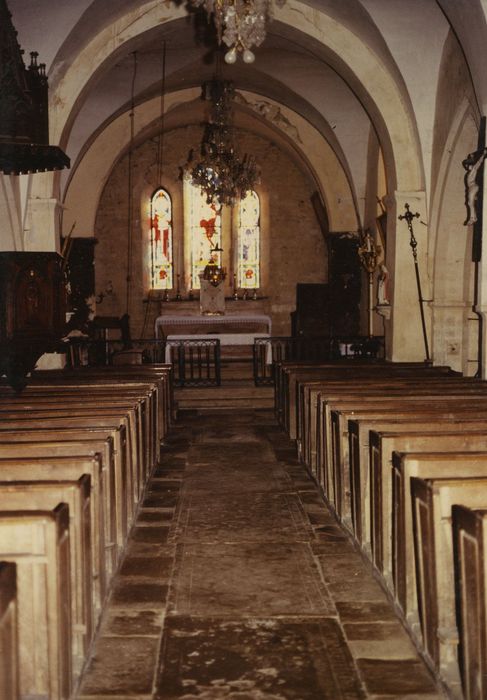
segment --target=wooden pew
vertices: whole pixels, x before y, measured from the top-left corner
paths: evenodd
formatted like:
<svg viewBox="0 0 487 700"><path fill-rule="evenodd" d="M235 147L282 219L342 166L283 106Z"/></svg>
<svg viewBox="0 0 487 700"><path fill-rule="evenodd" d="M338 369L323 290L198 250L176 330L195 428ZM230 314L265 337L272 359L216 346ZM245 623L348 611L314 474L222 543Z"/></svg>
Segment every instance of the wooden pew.
<svg viewBox="0 0 487 700"><path fill-rule="evenodd" d="M378 396L374 394L368 395L362 393L330 394L326 397L320 397L320 430L318 438L318 451L317 455L319 459L316 471L317 482L322 486L329 502L341 504L341 494L335 496L335 489L340 489L340 484L335 485L335 479L333 471L333 450L341 445L344 455L349 452L346 442L341 440L341 436L338 431L344 436L348 430L348 426L342 430L342 425L335 426L335 432L332 423L332 411L353 411L356 416L371 410L376 410L381 406L384 413L405 410L425 411L430 406L443 413L447 412L474 409L481 413L487 409L487 396L462 398L456 395L452 396L446 393L432 393L422 394L415 391L409 394L405 394L404 390L398 390L385 395Z"/></svg>
<svg viewBox="0 0 487 700"><path fill-rule="evenodd" d="M338 361L319 364L304 362L282 362L276 364L276 405L278 418L291 439L296 439L296 421L297 383L306 379L310 380L327 379L333 375L351 379L358 376L359 372L373 374L379 377L385 373L392 373L401 371L424 376L452 376L457 374L448 367L439 366L431 368L419 363L359 362Z"/></svg>
<svg viewBox="0 0 487 700"><path fill-rule="evenodd" d="M117 367L113 366L95 367L80 367L73 369L35 371L32 376L34 382L45 382L54 381L58 382L69 381L93 382L93 380L109 382L118 381L145 381L157 383L160 394L158 402L159 406L159 423L160 439L164 438L170 426L174 408L173 387L173 365L161 364L150 365Z"/></svg>
<svg viewBox="0 0 487 700"><path fill-rule="evenodd" d="M0 407L5 406L9 408L36 406L42 402L54 404L60 407L83 406L105 408L120 408L133 409L138 416L137 420L138 440L141 450L140 457L144 475L150 471L150 466L157 457L157 451L155 445L156 439L153 435L152 416L150 397L140 394L139 390L122 391L116 387L105 390L90 388L60 386L56 389L32 390L30 386L19 396L15 396L9 393L3 396L0 391ZM150 436L153 436L153 442L151 443Z"/></svg>
<svg viewBox="0 0 487 700"><path fill-rule="evenodd" d="M21 409L17 408L10 410L0 408L0 427L11 429L30 427L43 428L69 427L78 428L111 428L114 432L115 442L115 449L127 454L129 476L132 482L134 493L134 506L138 504L145 484L143 480L140 462L141 458L138 451L137 437L132 428L132 423L129 419L129 415L122 411L111 410L107 408L90 407L74 408L48 408L44 407L40 408Z"/></svg>
<svg viewBox="0 0 487 700"><path fill-rule="evenodd" d="M318 427L320 423L320 413L319 404L321 400L328 401L331 396L340 399L356 397L358 401L357 408L363 398L369 400L375 398L401 396L405 400L416 400L415 396L443 396L472 397L476 396L487 398L487 386L478 382L452 378L448 380L426 379L420 381L404 377L373 379L369 377L360 380L360 387L351 387L349 382L337 381L331 381L325 386L321 383L306 383L300 386L300 393L301 405L298 417L297 445L300 458L309 468L313 466L312 455L316 453Z"/></svg>
<svg viewBox="0 0 487 700"><path fill-rule="evenodd" d="M105 530L114 544L112 554L108 561L109 576L115 571L123 550L128 533L127 514L127 500L126 483L120 462L120 456L115 454L113 437L106 431L90 431L67 429L47 430L0 430L0 456L22 457L27 456L90 456L101 455L106 472L105 495L106 493Z"/></svg>
<svg viewBox="0 0 487 700"><path fill-rule="evenodd" d="M41 419L7 420L0 422L0 442L26 441L81 440L89 442L93 440L109 440L108 444L112 446L112 454L106 453L106 457L111 460L113 471L115 502L115 514L117 529L117 543L119 548L123 548L127 535L134 520L137 502L135 499L136 487L132 482L132 475L131 462L126 437L125 427L110 420L107 426L103 427L104 420L95 421L93 418L90 422L99 424L85 426L86 418L62 418L60 422L53 419Z"/></svg>
<svg viewBox="0 0 487 700"><path fill-rule="evenodd" d="M487 478L428 479L424 480L414 477L411 481L415 557L417 577L418 604L424 649L442 679L447 683L453 694L461 694L457 653L458 635L456 624L452 525L451 527L452 506L457 504L479 509L487 506Z"/></svg>
<svg viewBox="0 0 487 700"><path fill-rule="evenodd" d="M88 654L94 631L93 589L91 539L91 506L90 502L91 484L89 475L85 474L76 481L20 481L0 482L0 508L3 512L8 511L53 510L60 502L67 503L69 510L70 561L71 585L71 619L73 627L72 640L73 645L72 654L74 678L78 678Z"/></svg>
<svg viewBox="0 0 487 700"><path fill-rule="evenodd" d="M113 496L110 492L110 485L102 455L91 448L87 450L86 443L73 442L71 443L26 443L0 444L0 472L2 481L13 480L77 480L84 474L89 474L91 479L91 493L92 515L93 564L95 583L95 619L98 618L107 593L108 585L116 569L116 558L115 525L113 503L111 509L109 502Z"/></svg>
<svg viewBox="0 0 487 700"><path fill-rule="evenodd" d="M487 452L455 452L412 453L393 453L392 483L393 487L392 502L392 566L394 593L395 598L411 629L417 628L419 621L417 614L416 581L414 558L412 507L410 487L410 479L414 477L425 478L453 478L460 475L467 477L478 476L487 477Z"/></svg>
<svg viewBox="0 0 487 700"><path fill-rule="evenodd" d="M400 402L391 405L381 411L371 412L360 410L354 412L354 417L350 418L352 412L331 410L332 430L339 435L333 440L331 459L331 474L336 478L338 495L342 497L342 503L337 499L337 512L346 518L351 510L352 528L357 541L366 546L370 539L370 510L369 477L370 473L369 456L370 449L369 436L371 430L393 432L419 431L426 425L429 432L443 432L449 430L482 430L487 424L487 403L473 409L470 402L464 407L455 402L449 412L445 403L432 400L418 404L412 404L404 410ZM341 422L347 417L347 432L340 435ZM350 493L350 504L347 500L347 487Z"/></svg>
<svg viewBox="0 0 487 700"><path fill-rule="evenodd" d="M69 510L67 504L61 504L53 511L0 511L0 559L17 564L17 585L19 630L20 696L44 697L50 700L69 700L72 690L70 577L69 528Z"/></svg>
<svg viewBox="0 0 487 700"><path fill-rule="evenodd" d="M452 386L458 383L482 386L481 381L472 378L454 377L446 377L433 371L431 373L426 369L420 370L394 365L371 366L360 367L346 372L340 369L336 371L329 370L323 375L316 375L312 378L302 378L302 374L294 378L295 405L291 404L290 410L295 411L296 437L299 441L302 434L303 421L308 425L313 423L312 417L309 423L306 416L309 407L313 408L314 401L310 401L309 392L322 392L326 394L330 388L349 390L353 388L359 390L367 385L370 390L389 383L393 389L397 382L410 382L447 383Z"/></svg>
<svg viewBox="0 0 487 700"><path fill-rule="evenodd" d="M486 558L486 540L487 510L473 510L464 506L454 505L452 509L453 542L455 575L457 617L459 636L459 650L458 654L463 694L466 700L481 700L487 696L487 647L486 626L487 622L486 607L487 599L485 593L487 556Z"/></svg>
<svg viewBox="0 0 487 700"><path fill-rule="evenodd" d="M56 395L73 395L80 396L81 394L98 397L107 396L140 398L146 405L145 411L147 426L147 435L153 435L154 439L159 438L160 428L160 422L159 415L163 413L162 401L157 382L153 381L138 381L111 376L91 380L63 379L56 382L47 382L31 383L24 391L22 395L46 395L50 393ZM151 452L155 447L148 442L146 446L147 451L146 455L148 460L151 461ZM8 389L0 388L0 396L4 393L8 394Z"/></svg>
<svg viewBox="0 0 487 700"><path fill-rule="evenodd" d="M16 580L16 564L0 561L0 699L5 700L19 700L19 659L18 636L17 589Z"/></svg>
<svg viewBox="0 0 487 700"><path fill-rule="evenodd" d="M487 429L475 431L448 430L428 433L426 429L422 431L409 431L405 433L370 431L370 502L371 524L370 541L372 552L372 561L384 578L388 586L392 589L392 525L391 521L392 505L392 452L472 452L487 451Z"/></svg>
<svg viewBox="0 0 487 700"><path fill-rule="evenodd" d="M97 415L105 415L112 410L116 416L120 415L123 421L127 420L129 428L128 432L132 458L137 465L138 478L140 483L144 483L143 473L144 469L143 430L143 417L140 403L117 398L101 400L98 396L94 407L91 397L83 398L63 397L62 404L54 395L46 398L34 398L29 401L22 402L0 401L0 423L7 417L31 415L33 417L66 416L79 417Z"/></svg>

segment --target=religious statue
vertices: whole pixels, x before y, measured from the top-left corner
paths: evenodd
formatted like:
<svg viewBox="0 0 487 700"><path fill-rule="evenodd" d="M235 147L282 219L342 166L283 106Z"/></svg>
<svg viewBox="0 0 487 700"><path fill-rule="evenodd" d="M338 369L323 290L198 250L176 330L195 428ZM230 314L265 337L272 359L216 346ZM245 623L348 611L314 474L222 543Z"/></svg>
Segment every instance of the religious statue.
<svg viewBox="0 0 487 700"><path fill-rule="evenodd" d="M380 273L379 271L377 290L377 305L381 306L384 305L390 305L389 294L389 273L385 265L381 264L379 267Z"/></svg>
<svg viewBox="0 0 487 700"><path fill-rule="evenodd" d="M478 173L487 155L487 148L485 148L469 154L462 164L466 171L465 178L466 196L467 218L463 225L473 225L478 219L476 208L477 199L480 186L478 182Z"/></svg>

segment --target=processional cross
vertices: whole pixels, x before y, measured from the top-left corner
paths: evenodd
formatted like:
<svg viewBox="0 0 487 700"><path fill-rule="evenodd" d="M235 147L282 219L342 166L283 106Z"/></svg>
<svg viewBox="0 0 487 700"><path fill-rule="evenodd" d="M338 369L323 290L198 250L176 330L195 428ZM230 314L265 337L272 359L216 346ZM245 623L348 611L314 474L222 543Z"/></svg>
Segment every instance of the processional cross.
<svg viewBox="0 0 487 700"><path fill-rule="evenodd" d="M410 244L414 263L420 311L425 352L426 356L425 361L427 363L431 363L427 334L423 304L424 300L422 294L421 284L417 254L417 240L415 237L412 223L415 218L419 218L420 214L417 212L413 214L410 210L410 206L407 202L405 205L405 214L399 215L398 219L406 221L410 235Z"/></svg>

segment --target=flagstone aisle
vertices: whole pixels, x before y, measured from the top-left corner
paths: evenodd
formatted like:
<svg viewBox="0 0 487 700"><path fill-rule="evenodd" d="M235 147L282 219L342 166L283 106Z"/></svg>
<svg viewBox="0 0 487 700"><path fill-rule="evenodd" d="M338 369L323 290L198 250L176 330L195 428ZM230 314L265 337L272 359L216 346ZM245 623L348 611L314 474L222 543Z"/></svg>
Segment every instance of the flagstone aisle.
<svg viewBox="0 0 487 700"><path fill-rule="evenodd" d="M322 502L316 487L296 460L294 448L276 423L270 410L200 414L184 412L162 451L161 467L154 473L102 624L91 663L84 677L79 698L219 700L326 700L365 698L417 698L423 700L442 697L397 619L382 590Z"/></svg>

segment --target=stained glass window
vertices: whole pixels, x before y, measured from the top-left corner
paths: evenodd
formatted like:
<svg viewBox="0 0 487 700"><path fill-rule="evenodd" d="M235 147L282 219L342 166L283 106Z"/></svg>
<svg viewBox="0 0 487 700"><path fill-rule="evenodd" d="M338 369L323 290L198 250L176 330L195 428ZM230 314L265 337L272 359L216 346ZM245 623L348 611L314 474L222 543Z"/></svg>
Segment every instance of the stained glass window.
<svg viewBox="0 0 487 700"><path fill-rule="evenodd" d="M249 191L246 197L240 201L238 212L238 260L237 264L238 270L238 287L244 289L257 289L260 285L260 202L259 197L255 191Z"/></svg>
<svg viewBox="0 0 487 700"><path fill-rule="evenodd" d="M201 274L211 258L218 264L221 265L221 253L210 253L216 247L221 248L221 211L213 204L208 204L199 187L192 186L190 190L191 194L190 215L191 247L191 286L194 290L200 288L199 274Z"/></svg>
<svg viewBox="0 0 487 700"><path fill-rule="evenodd" d="M173 283L172 210L171 198L165 190L160 188L152 195L150 209L150 221L151 225L150 236L151 288L156 289L173 289Z"/></svg>

